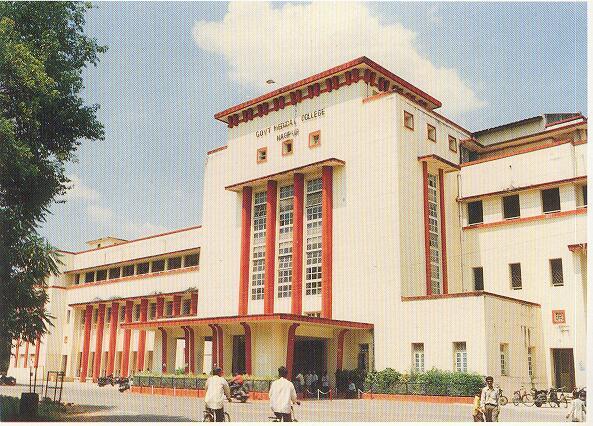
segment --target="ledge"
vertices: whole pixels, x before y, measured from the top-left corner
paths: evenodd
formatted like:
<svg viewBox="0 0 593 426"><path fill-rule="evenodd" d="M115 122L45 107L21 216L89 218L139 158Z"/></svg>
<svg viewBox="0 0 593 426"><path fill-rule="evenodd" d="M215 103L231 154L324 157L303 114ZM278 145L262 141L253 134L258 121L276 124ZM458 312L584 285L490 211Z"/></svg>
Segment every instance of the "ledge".
<svg viewBox="0 0 593 426"><path fill-rule="evenodd" d="M67 290L74 290L82 288L86 288L96 286L105 285L135 280L140 280L148 278L153 278L159 276L168 275L172 275L186 272L199 271L199 266L191 266L193 267L188 267L162 271L157 272L138 275L134 275L130 276L117 278L109 280L97 281L90 283L75 284L71 286L67 287Z"/></svg>
<svg viewBox="0 0 593 426"><path fill-rule="evenodd" d="M465 201L499 195L507 193L523 191L528 190L538 189L542 189L548 187L553 187L557 185L572 183L580 181L586 181L588 176L580 176L564 179L536 184L513 188L509 188L502 190L491 192L462 197L458 197L456 201Z"/></svg>
<svg viewBox="0 0 593 426"><path fill-rule="evenodd" d="M494 222L488 223L483 223L465 226L461 229L466 230L485 228L495 227L500 226L517 224L541 220L557 218L562 217L575 215L586 214L587 212L587 207L582 207L574 210L555 212L551 213L547 213L540 215L522 218L508 219L501 221Z"/></svg>
<svg viewBox="0 0 593 426"><path fill-rule="evenodd" d="M453 163L435 154L431 154L429 155L419 156L417 160L422 162L426 161L429 164L433 164L439 168L443 168L443 171L446 173L460 170L460 166Z"/></svg>
<svg viewBox="0 0 593 426"><path fill-rule="evenodd" d="M537 303L502 295L484 291L472 291L474 292L454 293L443 294L433 295L411 296L402 296L401 299L403 302L418 301L426 300L449 299L453 298L474 297L488 296L519 303L529 305L536 306L540 307L541 305Z"/></svg>

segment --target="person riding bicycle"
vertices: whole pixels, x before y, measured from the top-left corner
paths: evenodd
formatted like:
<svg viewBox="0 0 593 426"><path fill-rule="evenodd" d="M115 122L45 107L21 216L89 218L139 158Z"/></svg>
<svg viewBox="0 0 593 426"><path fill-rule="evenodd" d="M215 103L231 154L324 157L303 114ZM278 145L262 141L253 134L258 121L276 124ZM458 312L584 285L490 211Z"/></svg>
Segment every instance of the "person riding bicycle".
<svg viewBox="0 0 593 426"><path fill-rule="evenodd" d="M207 409L212 410L214 413L216 422L224 422L224 401L225 397L231 403L231 398L230 389L227 381L222 376L223 373L221 367L215 367L213 370L213 375L208 378L205 384L205 396L204 401Z"/></svg>
<svg viewBox="0 0 593 426"><path fill-rule="evenodd" d="M291 381L287 380L288 372L287 368L281 365L278 369L279 378L270 384L269 397L272 410L279 421L292 422L291 407L292 402L301 405L297 400L297 396L295 388Z"/></svg>

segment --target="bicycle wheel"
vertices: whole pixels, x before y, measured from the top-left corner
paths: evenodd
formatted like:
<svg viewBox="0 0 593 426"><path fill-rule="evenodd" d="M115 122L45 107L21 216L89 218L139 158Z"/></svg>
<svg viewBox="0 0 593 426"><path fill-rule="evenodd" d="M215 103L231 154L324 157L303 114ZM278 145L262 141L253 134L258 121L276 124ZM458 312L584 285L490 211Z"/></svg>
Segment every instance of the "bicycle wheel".
<svg viewBox="0 0 593 426"><path fill-rule="evenodd" d="M227 422L231 422L230 416L226 411L224 414L224 421Z"/></svg>
<svg viewBox="0 0 593 426"><path fill-rule="evenodd" d="M212 413L210 413L206 412L204 415L203 422L214 422L214 417Z"/></svg>
<svg viewBox="0 0 593 426"><path fill-rule="evenodd" d="M524 396L522 401L524 405L529 406L533 406L534 404L534 400L533 395L529 394L528 394Z"/></svg>
<svg viewBox="0 0 593 426"><path fill-rule="evenodd" d="M515 392L513 397L512 400L513 404L516 406L518 406L521 401L521 399L518 393L519 392Z"/></svg>
<svg viewBox="0 0 593 426"><path fill-rule="evenodd" d="M499 404L502 406L506 405L508 402L508 398L505 396L501 396L499 399Z"/></svg>

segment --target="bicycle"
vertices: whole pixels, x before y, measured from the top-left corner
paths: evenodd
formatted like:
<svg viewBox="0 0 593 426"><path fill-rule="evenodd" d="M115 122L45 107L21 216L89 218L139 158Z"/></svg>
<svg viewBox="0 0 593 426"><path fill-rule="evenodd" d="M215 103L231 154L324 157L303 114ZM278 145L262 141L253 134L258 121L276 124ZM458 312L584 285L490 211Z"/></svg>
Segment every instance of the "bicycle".
<svg viewBox="0 0 593 426"><path fill-rule="evenodd" d="M527 393L526 389L522 386L519 391L518 389L514 392L512 401L515 406L518 406L520 402L521 403L527 406L533 406L534 402L534 398L532 394Z"/></svg>
<svg viewBox="0 0 593 426"><path fill-rule="evenodd" d="M203 422L215 422L215 415L214 410L207 407L205 407L204 413ZM231 421L230 416L225 410L224 415L224 420L225 422L229 422Z"/></svg>
<svg viewBox="0 0 593 426"><path fill-rule="evenodd" d="M535 391L536 395L534 403L537 407L541 407L545 404L548 403L550 407L554 407L553 403L557 409L562 404L564 404L564 408L568 408L568 400L562 392L564 390L564 386L560 388L550 388L549 390ZM561 396L558 398L558 392L561 392Z"/></svg>
<svg viewBox="0 0 593 426"><path fill-rule="evenodd" d="M283 422L283 418L279 418L274 415L267 418L272 422ZM298 422L298 421L295 416L294 409L294 408L291 404L291 416L292 422ZM297 402L297 405L300 405L300 402Z"/></svg>
<svg viewBox="0 0 593 426"><path fill-rule="evenodd" d="M506 405L508 403L508 399L507 397L503 395L503 390L501 389L499 389L499 405L502 406Z"/></svg>

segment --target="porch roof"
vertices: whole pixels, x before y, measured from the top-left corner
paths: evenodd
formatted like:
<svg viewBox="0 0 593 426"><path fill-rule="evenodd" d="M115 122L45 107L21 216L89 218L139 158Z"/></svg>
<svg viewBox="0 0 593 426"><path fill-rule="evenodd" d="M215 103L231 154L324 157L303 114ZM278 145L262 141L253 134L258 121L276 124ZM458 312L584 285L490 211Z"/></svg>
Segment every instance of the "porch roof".
<svg viewBox="0 0 593 426"><path fill-rule="evenodd" d="M121 327L125 329L156 329L160 327L173 327L192 326L214 324L240 324L241 322L252 323L271 323L275 322L288 323L295 323L324 326L332 328L343 328L369 330L374 328L373 324L368 323L322 318L284 313L276 313L274 314L261 314L238 316L233 316L211 317L206 318L186 317L162 318L141 322L122 323Z"/></svg>

